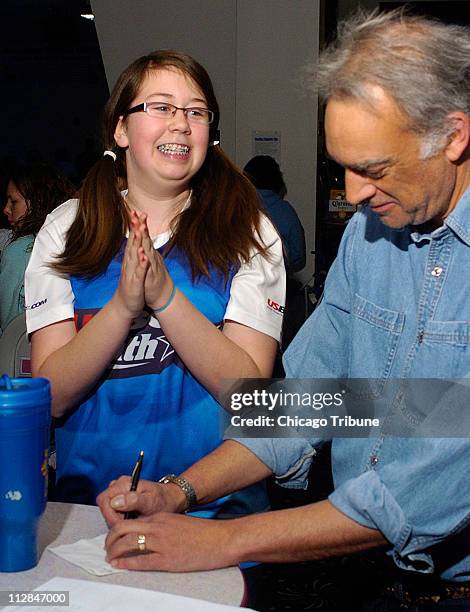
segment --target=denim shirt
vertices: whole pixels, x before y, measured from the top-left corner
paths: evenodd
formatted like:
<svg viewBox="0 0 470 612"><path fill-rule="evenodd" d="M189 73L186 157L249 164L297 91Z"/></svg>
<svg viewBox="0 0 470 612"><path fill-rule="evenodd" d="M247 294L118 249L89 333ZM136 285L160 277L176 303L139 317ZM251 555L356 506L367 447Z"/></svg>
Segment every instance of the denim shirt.
<svg viewBox="0 0 470 612"><path fill-rule="evenodd" d="M427 232L418 226L397 230L388 229L368 207L353 217L346 230L336 259L327 278L323 301L304 325L285 354L284 362L287 378L470 378L470 192L469 188L440 228ZM435 573L448 580L470 580L470 431L469 438L335 438L331 447L335 490L328 499L335 507L361 525L380 530L392 546L390 553L399 567L426 573ZM238 439L272 469L280 484L291 487L306 488L309 469L320 443L319 438Z"/></svg>

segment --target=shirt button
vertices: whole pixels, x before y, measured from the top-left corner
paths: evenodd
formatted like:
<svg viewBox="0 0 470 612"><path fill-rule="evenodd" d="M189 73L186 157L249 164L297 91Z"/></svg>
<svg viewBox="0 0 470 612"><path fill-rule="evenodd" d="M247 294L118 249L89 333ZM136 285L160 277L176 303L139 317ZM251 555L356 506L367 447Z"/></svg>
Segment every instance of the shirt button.
<svg viewBox="0 0 470 612"><path fill-rule="evenodd" d="M377 456L376 455L372 455L374 456L371 456L370 461L371 465L373 466L377 464L379 460Z"/></svg>
<svg viewBox="0 0 470 612"><path fill-rule="evenodd" d="M431 273L433 277L439 277L442 273L444 268L437 266L435 267L434 267Z"/></svg>

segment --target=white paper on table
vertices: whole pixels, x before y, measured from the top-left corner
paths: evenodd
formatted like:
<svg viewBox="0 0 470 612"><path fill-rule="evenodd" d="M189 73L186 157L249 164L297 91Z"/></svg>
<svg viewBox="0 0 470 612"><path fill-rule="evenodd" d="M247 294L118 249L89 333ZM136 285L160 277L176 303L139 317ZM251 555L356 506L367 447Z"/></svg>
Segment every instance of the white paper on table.
<svg viewBox="0 0 470 612"><path fill-rule="evenodd" d="M240 612L240 608L162 592L74 579L56 577L39 586L34 590L41 591L69 591L69 606L62 609L67 612L90 612L90 610L100 610L100 612L115 612L122 609L126 612L189 612L236 612ZM44 606L29 606L8 607L8 611L25 612L44 612ZM250 612L249 608L244 608L243 611Z"/></svg>
<svg viewBox="0 0 470 612"><path fill-rule="evenodd" d="M106 534L103 534L91 539L82 539L72 544L53 546L48 546L49 550L60 557L85 570L89 573L96 576L103 576L115 573L128 571L126 570L113 568L105 559L106 553L104 545Z"/></svg>

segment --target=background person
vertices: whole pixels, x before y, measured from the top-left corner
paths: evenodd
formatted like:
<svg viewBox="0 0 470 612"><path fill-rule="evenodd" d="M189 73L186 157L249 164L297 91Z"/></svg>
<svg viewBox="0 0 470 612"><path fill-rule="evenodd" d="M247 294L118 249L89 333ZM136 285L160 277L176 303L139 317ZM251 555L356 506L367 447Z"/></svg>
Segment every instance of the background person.
<svg viewBox="0 0 470 612"><path fill-rule="evenodd" d="M34 376L46 376L52 384L53 414L62 420L57 430L57 499L94 503L97 494L121 473L131 471L140 450L145 452L142 476L156 480L169 473L179 473L220 444L218 395L223 378L270 376L283 318L276 309L268 307L271 301L284 304L285 280L281 242L271 223L261 213L255 189L218 147L211 146L219 122L219 109L207 71L189 56L174 51L156 51L133 62L119 77L104 113L104 155L91 170L82 186L79 200L69 200L49 216L38 237L26 276L27 304L40 303L34 310L28 310L28 329L32 336L32 364ZM241 513L267 506L263 485L213 504L208 513ZM120 193L119 184L127 184L127 191Z"/></svg>
<svg viewBox="0 0 470 612"><path fill-rule="evenodd" d="M387 379L457 379L469 377L470 275L470 158L470 28L452 26L395 12L352 19L341 26L337 41L322 54L316 80L326 104L325 126L328 154L345 167L347 201L368 204L348 223L337 258L328 275L323 300L289 347L283 360L288 378L368 378L370 383ZM184 510L187 502L176 486L141 483L140 495L127 495L127 478L112 485L99 499L104 515L113 526L107 540L108 558L119 568L183 570L220 567L247 560L269 562L315 560L382 547L378 572L369 564L369 580L353 581L353 589L336 582L335 595L342 603L338 609L376 610L470 610L470 558L469 539L470 509L470 442L468 438L393 437L389 435L378 438L333 438L332 457L335 491L326 500L302 507L211 524L172 513ZM305 487L309 469L323 440L295 438L230 440L183 474L201 502L246 486L273 473L286 486ZM145 520L121 521L111 505L113 498L116 509L136 508L146 515ZM148 555L125 556L136 549L137 534L145 535ZM390 399L390 411L402 409L399 395ZM336 575L328 574L330 592Z"/></svg>
<svg viewBox="0 0 470 612"><path fill-rule="evenodd" d="M75 187L53 167L43 164L18 165L11 170L8 177L4 213L7 217L12 229L0 256L0 334L13 319L24 311L24 274L35 238L47 215L62 202L73 194Z"/></svg>
<svg viewBox="0 0 470 612"><path fill-rule="evenodd" d="M243 170L245 174L256 187L270 218L281 236L285 250L285 260L287 273L290 275L303 269L305 265L306 255L304 230L295 210L289 202L283 199L288 192L279 165L273 157L266 155L257 155L249 160Z"/></svg>
<svg viewBox="0 0 470 612"><path fill-rule="evenodd" d="M280 167L275 159L267 155L257 155L249 160L243 170L245 174L256 187L266 210L282 239L287 276L286 293L286 301L282 334L281 350L285 350L305 320L305 298L302 288L302 283L293 275L305 267L306 259L306 250L304 230L296 212L292 205L284 199L287 190ZM282 377L284 373L279 359L273 376Z"/></svg>
<svg viewBox="0 0 470 612"><path fill-rule="evenodd" d="M0 255L1 257L1 253L10 241L12 236L12 232L10 229L4 228L0 228Z"/></svg>

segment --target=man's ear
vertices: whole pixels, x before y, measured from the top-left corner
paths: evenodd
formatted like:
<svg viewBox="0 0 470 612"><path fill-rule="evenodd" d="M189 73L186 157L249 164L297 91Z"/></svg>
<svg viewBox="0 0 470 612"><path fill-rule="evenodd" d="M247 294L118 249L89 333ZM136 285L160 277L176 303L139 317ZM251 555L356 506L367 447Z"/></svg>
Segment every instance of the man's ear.
<svg viewBox="0 0 470 612"><path fill-rule="evenodd" d="M117 124L114 134L114 138L117 145L122 148L126 148L129 144L128 141L125 121L121 115Z"/></svg>
<svg viewBox="0 0 470 612"><path fill-rule="evenodd" d="M448 121L454 128L449 141L445 149L445 153L450 162L458 162L461 158L469 145L470 139L470 117L466 113L459 111L450 113L447 117Z"/></svg>

